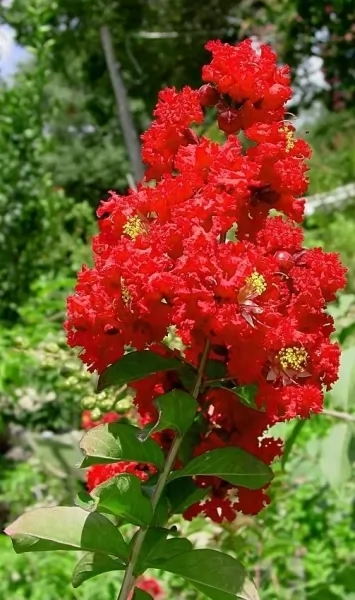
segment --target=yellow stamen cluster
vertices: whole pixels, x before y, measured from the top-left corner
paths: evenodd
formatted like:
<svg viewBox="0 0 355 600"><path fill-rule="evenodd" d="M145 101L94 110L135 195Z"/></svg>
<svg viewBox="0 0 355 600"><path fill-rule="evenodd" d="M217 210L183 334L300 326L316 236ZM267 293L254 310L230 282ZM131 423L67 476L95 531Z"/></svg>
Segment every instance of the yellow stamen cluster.
<svg viewBox="0 0 355 600"><path fill-rule="evenodd" d="M284 126L279 129L279 133L284 133L286 137L286 152L290 152L293 148L295 144L294 139L293 131L285 126Z"/></svg>
<svg viewBox="0 0 355 600"><path fill-rule="evenodd" d="M134 239L140 235L145 232L144 226L142 222L138 216L134 216L129 218L123 227L123 233L127 235L132 239Z"/></svg>
<svg viewBox="0 0 355 600"><path fill-rule="evenodd" d="M124 282L124 280L125 279L121 278L121 296L123 301L126 305L130 302L131 298L130 292L129 291Z"/></svg>
<svg viewBox="0 0 355 600"><path fill-rule="evenodd" d="M254 270L252 274L246 278L245 282L248 287L248 288L252 294L260 295L265 291L267 287L266 282L264 277L255 270Z"/></svg>
<svg viewBox="0 0 355 600"><path fill-rule="evenodd" d="M295 371L302 371L306 364L308 358L308 354L304 348L292 347L284 348L278 353L277 358L283 370L292 369Z"/></svg>

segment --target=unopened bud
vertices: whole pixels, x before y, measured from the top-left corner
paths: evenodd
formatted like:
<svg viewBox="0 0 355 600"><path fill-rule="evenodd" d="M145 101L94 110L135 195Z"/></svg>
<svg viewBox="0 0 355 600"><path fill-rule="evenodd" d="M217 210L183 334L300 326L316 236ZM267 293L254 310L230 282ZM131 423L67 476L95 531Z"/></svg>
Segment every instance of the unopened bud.
<svg viewBox="0 0 355 600"><path fill-rule="evenodd" d="M219 128L227 134L232 134L237 133L240 129L240 122L239 118L237 114L231 110L228 109L218 114L218 124Z"/></svg>
<svg viewBox="0 0 355 600"><path fill-rule="evenodd" d="M96 407L91 411L91 415L90 416L92 421L96 421L100 420L102 416L102 412L101 412L100 408Z"/></svg>
<svg viewBox="0 0 355 600"><path fill-rule="evenodd" d="M102 412L107 412L111 411L115 400L107 398L105 399L99 400L98 405Z"/></svg>
<svg viewBox="0 0 355 600"><path fill-rule="evenodd" d="M215 87L210 84L202 85L198 91L199 99L201 105L206 107L210 106L214 106L219 100L220 96L218 92Z"/></svg>
<svg viewBox="0 0 355 600"><path fill-rule="evenodd" d="M125 413L131 408L133 401L133 396L129 395L126 395L123 399L119 400L115 403L114 410L118 413L120 414Z"/></svg>
<svg viewBox="0 0 355 600"><path fill-rule="evenodd" d="M292 256L289 252L285 251L279 251L275 253L275 257L278 263L279 267L281 271L287 272L291 269L294 264L294 261Z"/></svg>
<svg viewBox="0 0 355 600"><path fill-rule="evenodd" d="M96 398L92 396L87 396L81 399L81 406L83 409L90 410L94 409L96 406Z"/></svg>

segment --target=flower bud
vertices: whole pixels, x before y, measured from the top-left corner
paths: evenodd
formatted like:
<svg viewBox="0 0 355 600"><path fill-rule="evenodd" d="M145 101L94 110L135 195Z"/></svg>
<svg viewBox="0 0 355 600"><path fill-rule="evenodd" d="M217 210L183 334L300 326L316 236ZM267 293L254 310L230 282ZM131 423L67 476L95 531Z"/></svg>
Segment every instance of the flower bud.
<svg viewBox="0 0 355 600"><path fill-rule="evenodd" d="M82 399L80 403L82 408L84 409L91 410L95 408L96 406L96 398L93 396L87 396L83 398Z"/></svg>
<svg viewBox="0 0 355 600"><path fill-rule="evenodd" d="M130 395L126 395L125 397L117 401L116 402L114 408L115 411L120 414L125 413L127 412L132 405L133 401L133 397Z"/></svg>
<svg viewBox="0 0 355 600"><path fill-rule="evenodd" d="M287 272L291 269L294 264L294 261L292 256L289 252L285 251L279 251L275 253L275 257L278 263L279 267L282 271Z"/></svg>
<svg viewBox="0 0 355 600"><path fill-rule="evenodd" d="M240 126L238 115L230 109L228 109L218 114L218 124L219 128L227 134L233 134L239 132Z"/></svg>
<svg viewBox="0 0 355 600"><path fill-rule="evenodd" d="M201 105L206 107L215 105L218 101L220 96L218 92L215 87L210 84L206 84L201 86L199 90L198 89L199 99Z"/></svg>
<svg viewBox="0 0 355 600"><path fill-rule="evenodd" d="M96 421L100 420L102 416L102 412L101 412L100 408L96 407L91 411L91 419L92 421Z"/></svg>
<svg viewBox="0 0 355 600"><path fill-rule="evenodd" d="M102 412L107 412L111 411L113 406L114 401L113 399L105 398L107 399L103 399L99 400L98 405Z"/></svg>

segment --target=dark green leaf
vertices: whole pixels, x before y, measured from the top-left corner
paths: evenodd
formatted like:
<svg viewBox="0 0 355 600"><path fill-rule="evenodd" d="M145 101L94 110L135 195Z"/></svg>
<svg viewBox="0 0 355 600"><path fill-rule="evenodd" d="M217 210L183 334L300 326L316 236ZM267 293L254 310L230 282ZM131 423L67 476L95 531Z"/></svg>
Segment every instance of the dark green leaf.
<svg viewBox="0 0 355 600"><path fill-rule="evenodd" d="M291 433L288 437L285 443L283 455L281 461L281 465L283 469L284 469L289 456L298 436L305 425L307 421L305 420L298 420L293 428Z"/></svg>
<svg viewBox="0 0 355 600"><path fill-rule="evenodd" d="M348 453L352 434L352 423L338 423L332 427L326 437L322 440L321 447L321 452L320 465L323 473L327 481L334 489L338 489L348 480L351 475L351 466Z"/></svg>
<svg viewBox="0 0 355 600"><path fill-rule="evenodd" d="M123 570L125 569L125 565L117 559L102 554L88 553L78 562L74 570L72 578L72 584L74 588L76 588L86 581L101 574L106 572Z"/></svg>
<svg viewBox="0 0 355 600"><path fill-rule="evenodd" d="M235 389L235 392L243 403L248 406L252 407L256 407L255 401L255 397L257 392L257 386L253 385L247 385L245 386L240 386Z"/></svg>
<svg viewBox="0 0 355 600"><path fill-rule="evenodd" d="M6 532L12 539L15 551L19 553L35 551L66 550L80 550L110 554L126 560L128 551L127 547L120 532L108 519L97 513L90 513L78 507L66 507L41 508L25 513L7 528Z"/></svg>
<svg viewBox="0 0 355 600"><path fill-rule="evenodd" d="M169 533L169 530L164 528L149 528L146 532L135 568L135 575L141 574L147 567L146 565L156 558L156 550L159 555L159 549L161 542L164 542ZM136 539L141 533L137 531L131 540L130 547L132 549Z"/></svg>
<svg viewBox="0 0 355 600"><path fill-rule="evenodd" d="M171 533L169 529L161 528L149 528L146 533L135 569L136 576L140 574L149 568L160 568L163 563L173 557L191 550L192 546L191 542L186 538L174 537L166 539ZM139 533L137 532L131 541L130 545L132 546L136 538Z"/></svg>
<svg viewBox="0 0 355 600"><path fill-rule="evenodd" d="M223 378L226 374L226 367L224 363L220 361L212 359L207 362L205 370L206 375L208 379L219 379Z"/></svg>
<svg viewBox="0 0 355 600"><path fill-rule="evenodd" d="M258 489L262 487L272 480L273 476L272 470L264 463L252 455L237 447L227 447L209 451L191 460L186 466L170 475L170 481L183 477L201 475L211 475L219 477L235 485L245 487L251 489Z"/></svg>
<svg viewBox="0 0 355 600"><path fill-rule="evenodd" d="M137 437L140 429L131 425L114 422L100 425L88 431L81 440L80 446L85 456L81 466L83 468L96 464L104 464L117 462L123 460L154 464L159 468L163 468L165 459L162 450L153 440L149 439L143 442L139 441Z"/></svg>
<svg viewBox="0 0 355 600"><path fill-rule="evenodd" d="M186 364L182 364L182 368L180 369L179 374L180 381L186 390L190 391L191 392L192 391L195 384L197 375L197 371L191 367L192 366Z"/></svg>
<svg viewBox="0 0 355 600"><path fill-rule="evenodd" d="M152 522L152 526L157 527L161 527L166 524L169 514L169 508L167 498L164 496L162 496L154 512L154 514Z"/></svg>
<svg viewBox="0 0 355 600"><path fill-rule="evenodd" d="M169 572L182 577L190 582L208 597L214 600L259 600L259 596L253 583L249 577L246 570L241 563L234 558L230 556L217 551L206 549L197 549L177 556L167 561L162 564L162 569Z"/></svg>
<svg viewBox="0 0 355 600"><path fill-rule="evenodd" d="M162 371L179 369L182 364L179 360L166 358L148 350L144 351L139 351L131 352L125 355L119 360L105 370L99 377L97 389L101 391L110 386L115 386L119 387L127 383L141 379L155 373Z"/></svg>
<svg viewBox="0 0 355 600"><path fill-rule="evenodd" d="M182 513L193 504L202 500L208 492L208 489L205 489L197 487L193 480L185 477L182 481L180 480L171 481L167 486L166 492L167 494L172 514L180 514Z"/></svg>
<svg viewBox="0 0 355 600"><path fill-rule="evenodd" d="M145 591L139 588L135 587L134 589L133 600L152 600L152 596Z"/></svg>
<svg viewBox="0 0 355 600"><path fill-rule="evenodd" d="M111 478L104 482L92 490L91 494L94 499L97 499L97 510L101 511L106 511L123 518L128 522L143 527L148 526L153 518L152 506L147 497L142 494L140 479L134 475L128 474L124 474Z"/></svg>
<svg viewBox="0 0 355 600"><path fill-rule="evenodd" d="M192 549L192 543L186 538L182 538L177 537L164 540L162 540L155 546L153 551L150 555L144 562L144 568L161 568L164 562L180 554L188 552Z"/></svg>
<svg viewBox="0 0 355 600"><path fill-rule="evenodd" d="M198 413L192 426L186 433L183 438L178 452L178 457L183 465L190 461L193 456L194 449L199 442L201 438L201 434L206 432L208 426L206 420L202 417L201 413Z"/></svg>
<svg viewBox="0 0 355 600"><path fill-rule="evenodd" d="M75 505L89 512L93 512L96 510L97 502L93 499L89 493L83 490L81 490L74 499Z"/></svg>
<svg viewBox="0 0 355 600"><path fill-rule="evenodd" d="M139 435L139 439L144 441L153 433L167 429L172 429L176 431L180 434L184 434L191 426L193 422L198 406L197 401L189 394L181 390L172 390L172 391L157 398L154 403L158 410L159 416L156 424L147 426Z"/></svg>

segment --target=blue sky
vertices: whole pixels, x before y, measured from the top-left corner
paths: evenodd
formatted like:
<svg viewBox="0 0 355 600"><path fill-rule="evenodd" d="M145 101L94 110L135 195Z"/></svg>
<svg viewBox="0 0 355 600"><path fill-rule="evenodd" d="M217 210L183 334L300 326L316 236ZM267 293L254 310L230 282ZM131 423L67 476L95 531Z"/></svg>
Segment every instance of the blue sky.
<svg viewBox="0 0 355 600"><path fill-rule="evenodd" d="M4 79L9 79L15 72L18 64L23 61L28 57L28 53L15 42L13 29L6 25L0 26L0 76Z"/></svg>

